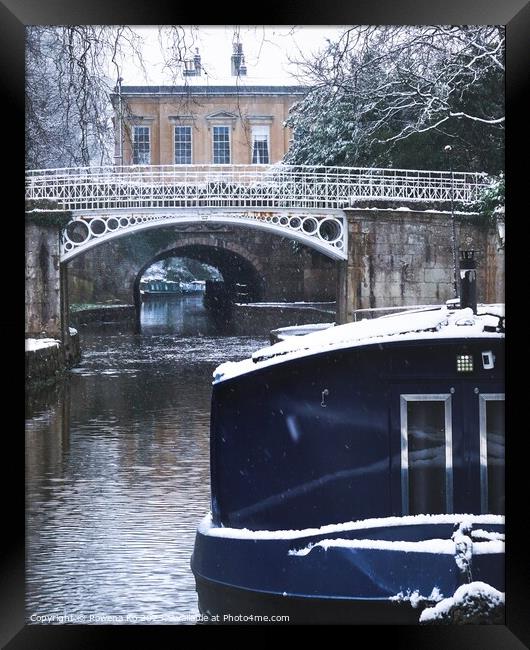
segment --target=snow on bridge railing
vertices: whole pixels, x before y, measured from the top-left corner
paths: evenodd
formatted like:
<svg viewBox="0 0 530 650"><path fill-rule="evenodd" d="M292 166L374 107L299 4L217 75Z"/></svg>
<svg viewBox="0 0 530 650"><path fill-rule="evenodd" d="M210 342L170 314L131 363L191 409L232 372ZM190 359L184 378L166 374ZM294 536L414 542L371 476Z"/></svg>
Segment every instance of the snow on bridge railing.
<svg viewBox="0 0 530 650"><path fill-rule="evenodd" d="M26 199L53 199L66 210L93 210L151 208L204 207L283 208L322 208L341 209L352 206L361 200L416 202L450 202L470 203L477 199L481 189L491 184L485 173L393 169L279 165L196 165L114 166L30 170L26 172Z"/></svg>

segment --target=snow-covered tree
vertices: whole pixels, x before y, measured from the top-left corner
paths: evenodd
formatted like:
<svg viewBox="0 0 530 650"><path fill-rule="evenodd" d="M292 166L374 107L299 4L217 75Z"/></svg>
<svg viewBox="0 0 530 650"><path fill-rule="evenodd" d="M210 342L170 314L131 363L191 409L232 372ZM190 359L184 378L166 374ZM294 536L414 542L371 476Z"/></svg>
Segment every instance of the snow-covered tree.
<svg viewBox="0 0 530 650"><path fill-rule="evenodd" d="M129 26L93 25L37 26L26 27L26 75L25 98L26 138L26 168L40 168L112 163L113 159L113 138L112 109L109 95L113 92L122 73L124 58L132 59L145 73L142 35ZM189 58L193 42L180 25L159 27L162 58L176 77L185 60Z"/></svg>
<svg viewBox="0 0 530 650"><path fill-rule="evenodd" d="M303 164L322 164L422 168L443 168L448 165L444 157L444 145L452 144L454 168L499 173L504 167L504 28L495 26L375 26L348 28L336 42L329 42L325 50L298 63L302 72L300 80L312 90L293 108L286 123L294 129L294 140L285 162Z"/></svg>
<svg viewBox="0 0 530 650"><path fill-rule="evenodd" d="M87 165L93 160L101 163L110 161L112 125L110 112L109 93L116 81L110 78L113 63L118 77L120 66L119 58L126 43L137 51L137 38L131 30L122 26L82 26L28 26L26 30L26 166L30 168Z"/></svg>

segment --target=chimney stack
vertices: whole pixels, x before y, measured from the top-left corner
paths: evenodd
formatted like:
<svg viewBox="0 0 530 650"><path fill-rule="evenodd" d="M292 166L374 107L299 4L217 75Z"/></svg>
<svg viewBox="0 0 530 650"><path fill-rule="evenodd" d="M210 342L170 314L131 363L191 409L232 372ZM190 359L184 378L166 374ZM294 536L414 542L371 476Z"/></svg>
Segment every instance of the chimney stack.
<svg viewBox="0 0 530 650"><path fill-rule="evenodd" d="M198 48L196 48L196 52L194 56L194 63L196 75L199 76L201 73L202 68L201 63L201 59Z"/></svg>
<svg viewBox="0 0 530 650"><path fill-rule="evenodd" d="M476 263L474 250L460 250L460 308L471 308L475 315L477 312L476 279Z"/></svg>
<svg viewBox="0 0 530 650"><path fill-rule="evenodd" d="M247 70L244 59L242 44L238 42L233 44L233 53L231 57L231 72L232 76L246 76Z"/></svg>
<svg viewBox="0 0 530 650"><path fill-rule="evenodd" d="M201 64L201 59L198 48L196 48L196 52L192 59L186 59L184 62L184 69L183 73L185 77L194 76L200 76L202 67Z"/></svg>

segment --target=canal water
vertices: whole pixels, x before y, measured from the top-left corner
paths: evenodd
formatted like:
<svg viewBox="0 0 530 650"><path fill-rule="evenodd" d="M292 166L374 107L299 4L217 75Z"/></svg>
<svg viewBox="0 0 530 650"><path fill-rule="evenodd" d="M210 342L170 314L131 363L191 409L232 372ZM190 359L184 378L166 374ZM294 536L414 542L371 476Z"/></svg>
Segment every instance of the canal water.
<svg viewBox="0 0 530 650"><path fill-rule="evenodd" d="M194 580L189 566L196 526L209 509L209 418L212 371L220 363L245 357L269 342L264 338L220 333L204 312L201 295L142 304L142 334L120 331L120 325L80 330L83 361L53 388L27 395L26 444L26 614L28 623L193 623L198 614Z"/></svg>

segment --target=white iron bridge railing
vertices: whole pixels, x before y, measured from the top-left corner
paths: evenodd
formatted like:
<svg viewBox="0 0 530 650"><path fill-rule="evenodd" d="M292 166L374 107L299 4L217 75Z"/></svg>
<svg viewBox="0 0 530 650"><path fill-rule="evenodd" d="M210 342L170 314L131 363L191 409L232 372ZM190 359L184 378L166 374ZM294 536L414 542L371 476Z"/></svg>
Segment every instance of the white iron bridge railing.
<svg viewBox="0 0 530 650"><path fill-rule="evenodd" d="M54 201L65 211L94 211L172 208L201 208L342 209L356 205L360 201L382 201L412 203L449 203L452 199L455 203L468 204L478 199L481 189L490 185L487 176L481 173L364 168L299 166L277 164L269 165L112 166L32 170L26 172L26 199L46 199Z"/></svg>

